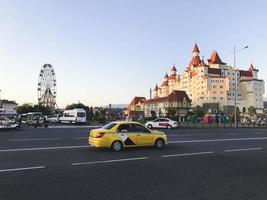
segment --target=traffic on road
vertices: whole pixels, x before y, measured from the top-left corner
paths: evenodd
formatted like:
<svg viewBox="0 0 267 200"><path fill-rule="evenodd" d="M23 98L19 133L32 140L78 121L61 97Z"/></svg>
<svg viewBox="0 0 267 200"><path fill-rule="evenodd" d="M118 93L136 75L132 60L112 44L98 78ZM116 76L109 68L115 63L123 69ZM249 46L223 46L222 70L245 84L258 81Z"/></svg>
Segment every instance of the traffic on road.
<svg viewBox="0 0 267 200"><path fill-rule="evenodd" d="M135 195L126 199L134 199L138 197L144 199L171 199L178 196L184 199L200 199L206 197L206 199L219 199L220 193L233 194L229 199L240 199L236 191L248 196L253 195L260 197L266 195L267 179L266 174L267 158L267 130L261 129L160 129L159 132L164 131L168 140L168 145L159 151L152 147L127 148L119 152L113 152L108 148L94 148L88 144L89 132L96 136L97 132L93 131L94 128L75 127L67 128L42 128L24 127L18 130L0 131L0 199L62 199L79 197L79 199L101 199L105 198L114 199L118 198L117 194L126 195L133 191L131 185L135 185ZM109 196L110 191L117 195ZM115 127L112 123L108 125ZM145 184L148 188L144 189ZM248 186L251 190L247 191ZM105 187L99 190L101 186ZM156 188L165 188L160 190Z"/></svg>

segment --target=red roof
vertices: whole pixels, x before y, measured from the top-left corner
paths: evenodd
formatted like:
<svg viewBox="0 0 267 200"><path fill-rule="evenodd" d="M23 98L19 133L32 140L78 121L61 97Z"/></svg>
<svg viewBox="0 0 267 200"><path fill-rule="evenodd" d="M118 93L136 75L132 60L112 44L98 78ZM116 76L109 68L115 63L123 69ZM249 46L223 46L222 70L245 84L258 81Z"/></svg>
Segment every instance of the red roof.
<svg viewBox="0 0 267 200"><path fill-rule="evenodd" d="M174 91L170 93L167 97L168 101L177 101L182 102L184 99L185 98L187 102L191 102L191 101L185 91L175 90Z"/></svg>
<svg viewBox="0 0 267 200"><path fill-rule="evenodd" d="M144 103L145 104L156 102L159 102L166 101L166 98L168 97L154 97L156 98L146 100Z"/></svg>
<svg viewBox="0 0 267 200"><path fill-rule="evenodd" d="M200 53L198 52L200 52L198 47L196 43L194 44L193 53L196 52Z"/></svg>
<svg viewBox="0 0 267 200"><path fill-rule="evenodd" d="M239 69L240 76L247 77L253 77L252 71L240 70Z"/></svg>
<svg viewBox="0 0 267 200"><path fill-rule="evenodd" d="M248 70L251 71L259 71L252 65L254 64L251 64Z"/></svg>
<svg viewBox="0 0 267 200"><path fill-rule="evenodd" d="M211 54L210 59L208 59L208 62L214 64L226 64L222 62L217 52L215 51Z"/></svg>
<svg viewBox="0 0 267 200"><path fill-rule="evenodd" d="M201 62L198 56L194 57L192 57L191 62L190 60L189 66L193 65L194 67L198 66Z"/></svg>
<svg viewBox="0 0 267 200"><path fill-rule="evenodd" d="M175 71L176 73L177 70L175 66L173 64L172 70L170 71Z"/></svg>
<svg viewBox="0 0 267 200"><path fill-rule="evenodd" d="M168 74L166 72L166 74L164 78L169 78Z"/></svg>
<svg viewBox="0 0 267 200"><path fill-rule="evenodd" d="M185 91L176 90L172 91L167 97L158 97L151 99L146 100L144 103L146 104L156 102L162 102L166 101L171 102L175 101L179 102L183 102L183 101L185 98L187 102L191 102L191 101Z"/></svg>
<svg viewBox="0 0 267 200"><path fill-rule="evenodd" d="M142 102L146 101L146 98L144 97L134 97L134 98L129 105L135 105L139 103L139 102L143 103Z"/></svg>

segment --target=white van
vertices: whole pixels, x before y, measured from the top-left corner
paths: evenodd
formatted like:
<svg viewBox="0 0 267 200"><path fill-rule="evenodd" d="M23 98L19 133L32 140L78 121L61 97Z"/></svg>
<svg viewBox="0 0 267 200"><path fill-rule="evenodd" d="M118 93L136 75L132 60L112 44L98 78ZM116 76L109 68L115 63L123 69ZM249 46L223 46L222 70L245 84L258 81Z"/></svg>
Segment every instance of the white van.
<svg viewBox="0 0 267 200"><path fill-rule="evenodd" d="M65 110L63 113L62 117L59 118L59 122L62 123L70 123L68 124L77 123L85 123L86 121L86 111L83 109L75 109L71 110Z"/></svg>

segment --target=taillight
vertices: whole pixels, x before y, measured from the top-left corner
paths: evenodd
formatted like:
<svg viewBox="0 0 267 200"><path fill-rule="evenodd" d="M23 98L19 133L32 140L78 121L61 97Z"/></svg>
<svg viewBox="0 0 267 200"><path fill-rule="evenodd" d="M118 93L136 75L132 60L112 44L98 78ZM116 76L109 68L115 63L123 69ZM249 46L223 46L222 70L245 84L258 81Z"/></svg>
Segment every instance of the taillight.
<svg viewBox="0 0 267 200"><path fill-rule="evenodd" d="M106 134L103 132L97 132L95 136L95 138L100 138L104 136Z"/></svg>

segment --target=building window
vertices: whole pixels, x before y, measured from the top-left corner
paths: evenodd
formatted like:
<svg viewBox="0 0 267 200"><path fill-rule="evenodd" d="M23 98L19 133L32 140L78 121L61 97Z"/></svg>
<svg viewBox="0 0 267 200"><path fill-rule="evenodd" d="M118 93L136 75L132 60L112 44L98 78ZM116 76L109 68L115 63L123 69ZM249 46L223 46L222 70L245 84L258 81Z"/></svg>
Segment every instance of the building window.
<svg viewBox="0 0 267 200"><path fill-rule="evenodd" d="M220 97L221 100L223 100L223 97Z"/></svg>
<svg viewBox="0 0 267 200"><path fill-rule="evenodd" d="M220 86L220 88L223 88L223 86Z"/></svg>
<svg viewBox="0 0 267 200"><path fill-rule="evenodd" d="M213 88L216 88L216 86L213 86Z"/></svg>
<svg viewBox="0 0 267 200"><path fill-rule="evenodd" d="M216 97L213 97L214 100L216 100Z"/></svg>

